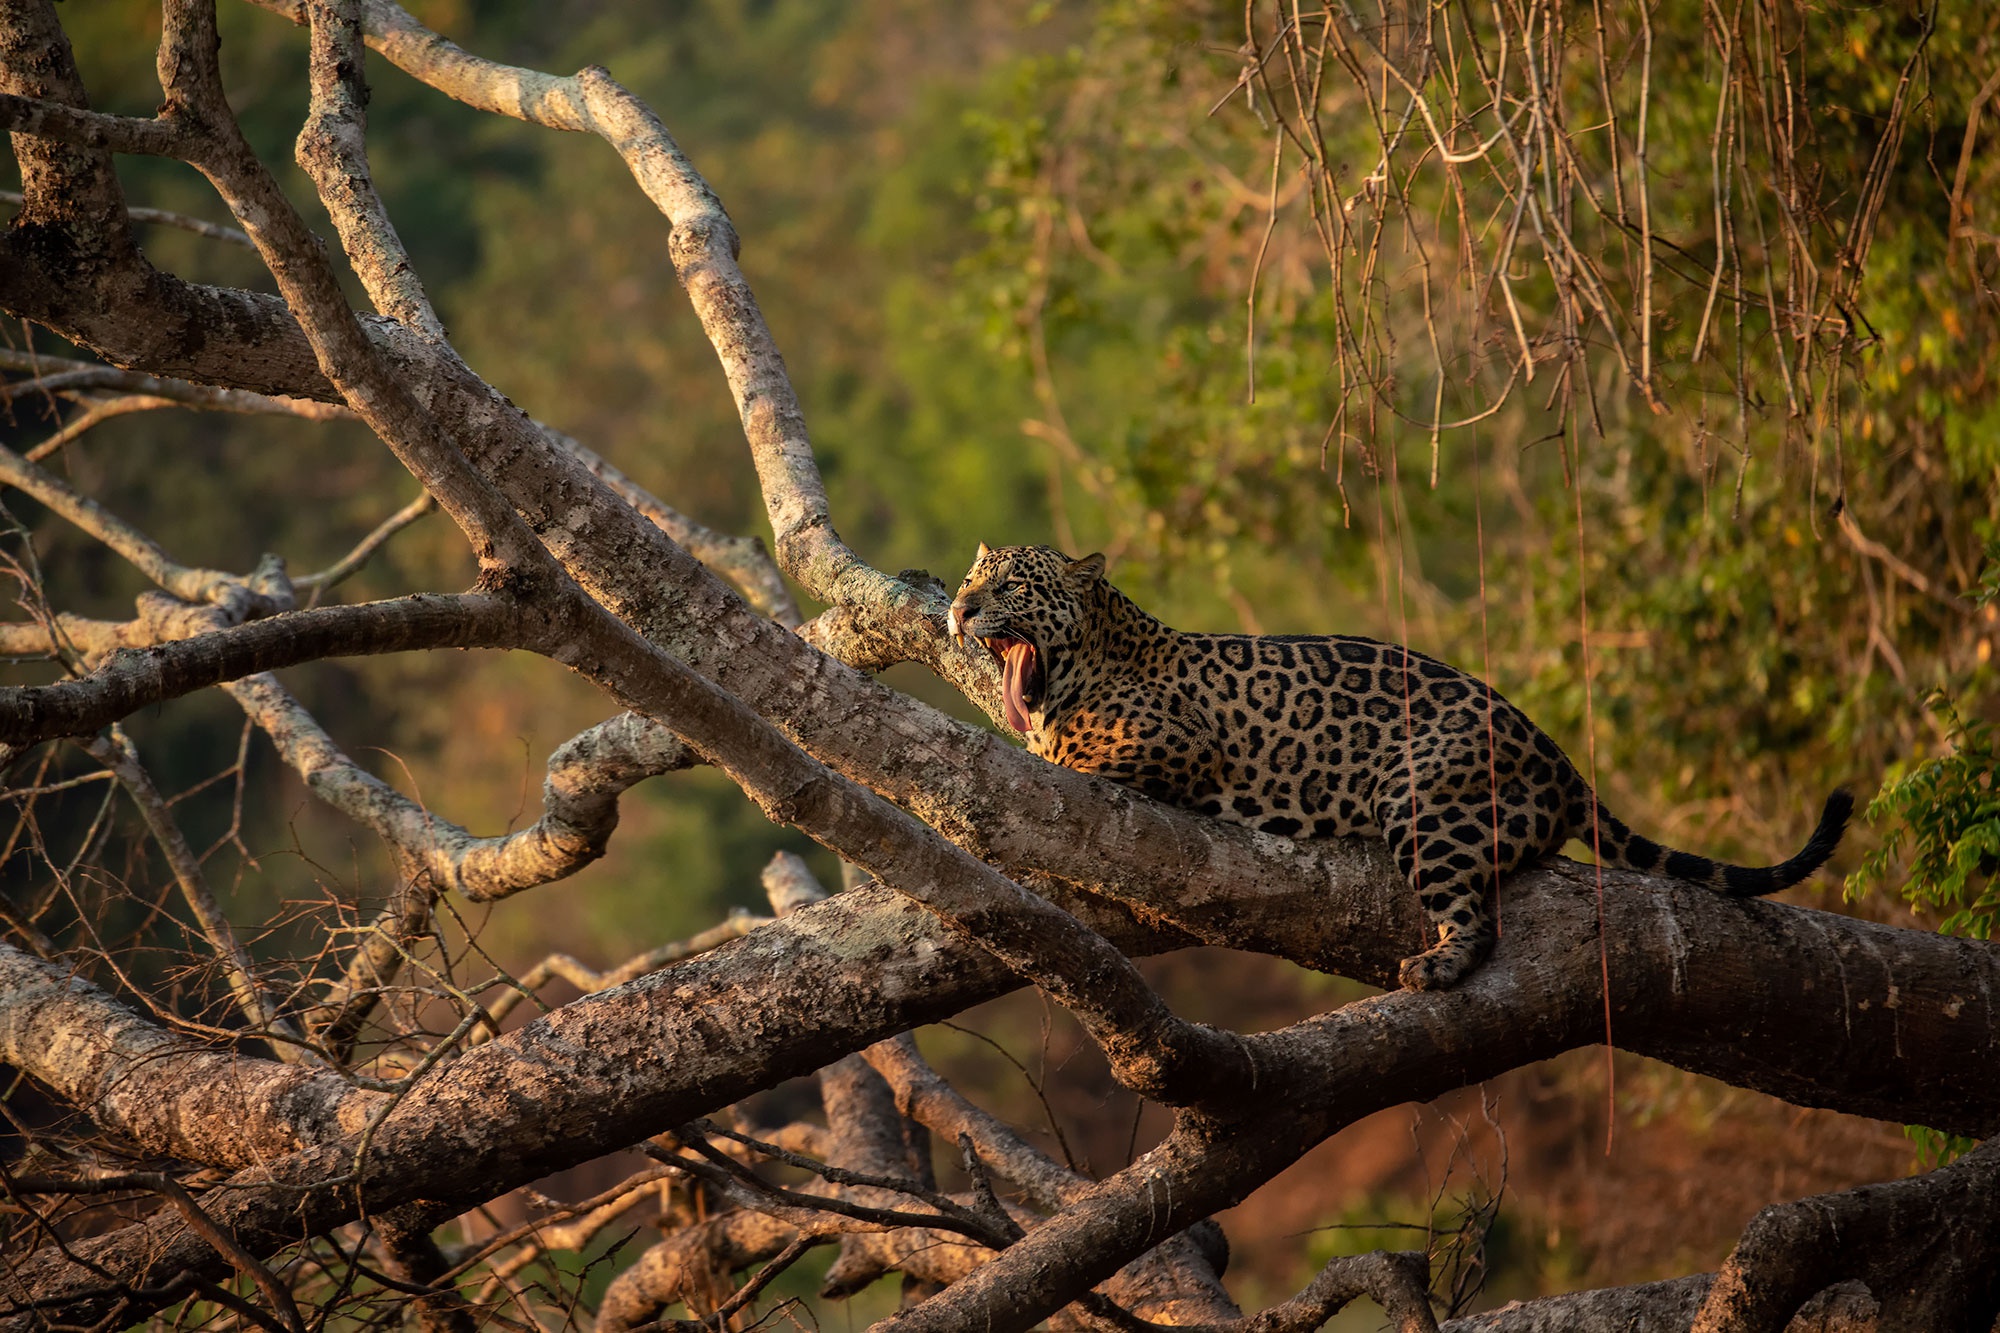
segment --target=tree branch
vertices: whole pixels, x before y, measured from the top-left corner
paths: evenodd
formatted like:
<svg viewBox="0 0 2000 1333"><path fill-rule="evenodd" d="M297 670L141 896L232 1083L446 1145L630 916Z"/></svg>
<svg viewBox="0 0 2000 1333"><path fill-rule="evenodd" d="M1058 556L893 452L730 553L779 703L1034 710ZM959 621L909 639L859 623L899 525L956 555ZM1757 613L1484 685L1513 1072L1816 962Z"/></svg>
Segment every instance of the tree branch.
<svg viewBox="0 0 2000 1333"><path fill-rule="evenodd" d="M292 608L290 588L280 577L264 580L272 587L260 587L254 582L226 572L182 566L143 533L48 472L4 447L0 447L0 484L14 486L115 551L159 587L188 603L248 602L231 606L232 619L239 620Z"/></svg>
<svg viewBox="0 0 2000 1333"><path fill-rule="evenodd" d="M130 1010L82 978L0 942L0 1061L19 1069L142 1154L228 1167L248 1166L357 1133L382 1094L362 1091L331 1073L259 1059L167 1031Z"/></svg>
<svg viewBox="0 0 2000 1333"><path fill-rule="evenodd" d="M1637 1285L1598 1289L1511 1303L1498 1310L1451 1320L1441 1325L1441 1333L1567 1333L1579 1329L1616 1329L1624 1333L1687 1333L1716 1275L1707 1273ZM1878 1333L1878 1304L1859 1283L1846 1283L1830 1289L1809 1302L1786 1327L1786 1333Z"/></svg>
<svg viewBox="0 0 2000 1333"><path fill-rule="evenodd" d="M168 0L158 66L166 99L162 115L197 127L187 158L214 184L255 244L292 312L311 340L321 372L467 534L486 580L495 585L550 578L567 583L550 565L549 557L487 480L471 468L425 407L411 395L402 377L392 372L362 330L345 301L337 277L309 229L245 141L221 88L212 0ZM330 45L316 46L315 109L336 95L342 81L323 72L333 57ZM329 12L317 21L321 28L336 21Z"/></svg>
<svg viewBox="0 0 2000 1333"><path fill-rule="evenodd" d="M441 890L451 889L476 902L488 902L571 875L600 857L618 823L618 798L637 782L692 765L694 756L662 727L631 714L621 714L574 737L550 754L543 789L543 812L531 825L510 834L482 838L439 816L372 775L339 749L311 715L272 677L259 674L226 687L272 741L284 762L294 769L320 799L377 833Z"/></svg>
<svg viewBox="0 0 2000 1333"><path fill-rule="evenodd" d="M2000 1316L2000 1139L1993 1139L1951 1164L1921 1176L1770 1206L1755 1218L1718 1274L1692 1323L1691 1333L1780 1333L1810 1298L1841 1279L1862 1279L1879 1303L1883 1328L1989 1330Z"/></svg>
<svg viewBox="0 0 2000 1333"><path fill-rule="evenodd" d="M541 642L548 631L544 617L509 600L479 595L450 596L420 594L388 601L298 611L141 649L114 652L87 678L49 685L0 689L0 743L21 747L57 737L85 735L151 705L246 676L321 659L440 648L524 648Z"/></svg>
<svg viewBox="0 0 2000 1333"><path fill-rule="evenodd" d="M358 0L309 0L311 109L296 145L296 158L315 183L337 231L350 264L379 311L428 338L442 342L446 335L388 214L371 182L365 136L367 94Z"/></svg>
<svg viewBox="0 0 2000 1333"><path fill-rule="evenodd" d="M165 400L191 407L250 414L293 416L316 421L355 420L354 412L342 405L299 397L275 397L246 390L224 388L140 373L92 362L0 348L0 369L23 372L33 377L16 383L31 388L41 387L39 381L49 374L82 377L66 381L73 387L115 390L140 397Z"/></svg>
<svg viewBox="0 0 2000 1333"><path fill-rule="evenodd" d="M182 128L162 120L109 115L50 101L0 91L0 124L12 132L57 140L81 147L138 155L179 157L188 151L188 142Z"/></svg>

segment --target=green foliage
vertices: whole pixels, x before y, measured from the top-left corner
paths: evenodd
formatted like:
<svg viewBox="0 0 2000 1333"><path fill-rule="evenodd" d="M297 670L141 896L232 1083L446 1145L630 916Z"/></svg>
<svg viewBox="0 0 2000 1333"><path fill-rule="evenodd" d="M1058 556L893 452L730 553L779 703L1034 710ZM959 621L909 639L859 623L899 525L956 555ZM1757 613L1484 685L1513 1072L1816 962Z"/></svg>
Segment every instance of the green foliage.
<svg viewBox="0 0 2000 1333"><path fill-rule="evenodd" d="M2000 788L2000 737L1988 721L1963 719L1947 695L1938 692L1927 702L1944 723L1944 751L1908 767L1894 764L1866 810L1868 820L1884 827L1880 843L1846 879L1846 893L1850 902L1889 887L1913 907L1941 915L1939 931L1990 941L2000 912ZM1905 1129L1924 1170L1942 1165L1972 1149L1977 1140L1913 1124ZM1971 599L1978 607L1991 609L2000 599L2000 546L1988 542L1985 568Z"/></svg>
<svg viewBox="0 0 2000 1333"><path fill-rule="evenodd" d="M1939 931L1985 940L1992 940L2000 906L2000 786L2000 734L1986 721L1964 721L1949 700L1939 695L1930 702L1945 725L1945 751L1907 769L1896 765L1866 810L1869 821L1885 825L1881 843L1846 881L1850 901L1894 881L1899 870L1903 877L1896 891L1914 907L1942 914Z"/></svg>
<svg viewBox="0 0 2000 1333"><path fill-rule="evenodd" d="M1905 1126L1905 1135L1915 1147L1918 1167L1927 1171L1945 1165L1968 1152L1978 1144L1979 1140L1922 1126Z"/></svg>

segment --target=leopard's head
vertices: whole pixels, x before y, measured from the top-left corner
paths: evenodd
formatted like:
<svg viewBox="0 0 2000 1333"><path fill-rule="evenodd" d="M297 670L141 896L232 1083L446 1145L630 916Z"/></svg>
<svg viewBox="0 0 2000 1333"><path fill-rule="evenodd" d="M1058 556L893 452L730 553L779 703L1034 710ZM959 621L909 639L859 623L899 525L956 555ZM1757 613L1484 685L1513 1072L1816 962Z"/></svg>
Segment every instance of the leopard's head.
<svg viewBox="0 0 2000 1333"><path fill-rule="evenodd" d="M1030 711L1043 706L1051 681L1064 675L1080 647L1090 618L1097 613L1096 591L1104 576L1105 557L1095 554L1074 560L1047 546L1017 546L992 549L982 543L950 609L949 626L955 640L976 639L1001 663L1004 702L1008 724L1024 734L1031 730Z"/></svg>

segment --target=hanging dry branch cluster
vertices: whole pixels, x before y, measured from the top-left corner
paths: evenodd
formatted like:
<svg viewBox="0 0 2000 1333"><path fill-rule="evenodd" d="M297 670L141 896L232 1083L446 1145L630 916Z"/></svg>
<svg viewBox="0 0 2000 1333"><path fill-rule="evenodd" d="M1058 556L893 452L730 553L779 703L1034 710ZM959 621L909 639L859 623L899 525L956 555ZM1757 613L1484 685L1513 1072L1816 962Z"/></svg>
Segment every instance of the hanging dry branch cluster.
<svg viewBox="0 0 2000 1333"><path fill-rule="evenodd" d="M1896 159L1911 129L1936 9L1911 12L1912 37L1874 124L1874 152L1859 180L1837 179L1816 136L1832 128L1806 85L1807 42L1829 40L1807 7L1787 1L1690 5L1672 31L1656 32L1655 5L1573 7L1541 0L1425 6L1335 4L1317 10L1254 2L1245 6L1244 66L1237 86L1274 128L1273 197L1287 162L1299 174L1337 308L1332 361L1341 379L1339 438L1375 439L1346 421L1346 411L1389 412L1432 435L1493 416L1540 378L1538 406L1589 420L1613 383L1627 384L1658 414L1691 402L1698 448L1722 441L1748 456L1750 428L1765 395L1779 396L1796 439L1838 445L1842 384L1852 385L1873 335L1856 303ZM1656 99L1686 90L1692 66L1704 71L1707 216L1688 218L1690 163L1675 163L1674 215L1655 208L1657 124L1690 114ZM1953 196L1954 237L1977 249L1984 235L1958 224L1974 137L1968 137ZM1360 124L1373 132L1364 170L1334 127ZM1384 318L1392 288L1401 307L1423 311L1421 328ZM1427 358L1401 351L1402 340L1428 347ZM1421 386L1407 367L1428 363Z"/></svg>
<svg viewBox="0 0 2000 1333"><path fill-rule="evenodd" d="M245 141L223 97L212 3L167 0L154 118L91 112L52 3L0 4L0 108L23 178L20 213L0 242L0 305L112 363L10 353L8 394L70 404L61 427L25 455L0 451L0 479L113 552L151 583L128 620L89 619L47 602L30 545L13 544L23 617L0 631L9 654L53 663L48 682L0 690L18 838L33 838L36 799L97 780L139 812L185 920L227 1012L191 1012L127 972L113 951L64 950L38 927L38 898L8 909L0 955L0 1054L57 1108L7 1168L0 1329L128 1326L163 1312L298 1333L331 1317L534 1329L554 1309L609 1329L748 1327L776 1277L813 1246L837 1246L827 1296L901 1273L908 1305L887 1327L1309 1330L1364 1296L1406 1331L1439 1328L1424 1252L1335 1260L1294 1298L1246 1317L1219 1281L1227 1255L1209 1219L1357 1119L1601 1039L1608 1004L1621 1046L1795 1101L1988 1135L2000 1122L1989 1056L2000 1037L2000 959L1990 947L1613 874L1600 911L1596 877L1557 862L1511 888L1504 947L1471 982L1448 994L1387 993L1267 1034L1226 1033L1172 1014L1130 958L1205 941L1385 984L1420 928L1383 855L1368 845L1289 843L1201 819L1036 760L862 675L901 660L928 665L1000 720L993 665L943 634L941 585L875 571L838 538L799 407L741 272L730 218L653 112L596 67L563 79L477 59L383 0L259 1L311 29L311 111L297 147L373 310L350 309L332 261ZM670 223L669 252L736 398L776 545L703 530L575 441L519 412L456 355L369 181L363 46L468 106L602 139ZM273 557L247 573L192 568L57 475L51 460L98 420L171 406L363 421L424 487L339 562L298 579ZM600 974L558 955L521 978L471 971L440 939L460 903L493 903L560 880L602 854L633 784L697 762L720 768L774 819L805 831L861 873L834 895L782 857L765 876L771 915L735 917ZM1823 1288L1863 1327L1992 1318L1999 1199L1990 1147L1923 1179L1774 1211L1716 1277L1535 1303L1446 1327L1552 1328L1616 1308L1708 1329L1778 1329ZM516 648L571 668L624 710L551 754L539 818L512 835L478 837L368 774L271 673L326 658L471 646ZM137 711L213 685L320 800L394 850L400 888L374 920L308 914L316 955L280 966L261 956L120 722ZM1176 1110L1165 1142L1104 1180L1076 1175L962 1096L919 1057L908 1031L1025 984L1074 1014L1125 1086ZM189 284L147 261L110 162L117 152L178 158L206 176L277 283L278 296ZM341 581L434 506L459 528L480 569L473 591L338 604ZM1526 172L1519 224L1573 264L1536 166L1557 142L1534 107L1510 109L1477 152ZM584 1312L541 1260L586 1246L645 1207L664 1233ZM527 1185L552 1171L638 1146L647 1164L582 1204L540 1206ZM1419 100L1399 128L1378 104L1388 158L1406 133L1470 162L1462 116ZM740 1108L749 1095L816 1071L822 1116L771 1126ZM536 1216L474 1242L433 1236L444 1223L516 1190ZM1349 35L1292 21L1273 41L1288 60L1363 60ZM1575 341L1610 299L1577 264L1551 317ZM1540 10L1510 27L1505 88L1550 55ZM588 993L503 1033L500 1020L556 976ZM1393 66L1414 89L1432 84L1433 52L1413 44ZM1640 384L1650 383L1643 322L1617 336ZM831 610L803 625L779 571ZM967 1184L940 1187L934 1144ZM1794 292L1801 318L1835 298ZM1524 378L1551 334L1526 337Z"/></svg>

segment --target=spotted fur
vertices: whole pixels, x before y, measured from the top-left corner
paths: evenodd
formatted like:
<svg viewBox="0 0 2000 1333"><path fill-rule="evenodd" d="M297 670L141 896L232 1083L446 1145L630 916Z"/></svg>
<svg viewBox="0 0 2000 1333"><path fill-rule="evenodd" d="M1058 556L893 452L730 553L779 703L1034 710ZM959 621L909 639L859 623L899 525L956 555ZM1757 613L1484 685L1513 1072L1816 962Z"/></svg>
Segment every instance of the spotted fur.
<svg viewBox="0 0 2000 1333"><path fill-rule="evenodd" d="M1408 648L1355 636L1254 636L1184 633L1163 625L1105 581L1102 556L1073 560L1048 547L982 547L950 608L952 633L978 639L1001 659L1008 718L1042 758L1111 779L1162 800L1275 834L1301 838L1381 836L1418 894L1436 936L1429 948L1401 962L1400 981L1412 989L1449 988L1485 958L1496 936L1493 905L1498 876L1556 851L1572 838L1597 843L1603 862L1640 871L1656 870L1734 896L1761 896L1799 883L1822 865L1838 845L1853 803L1845 791L1835 791L1805 848L1779 866L1735 866L1663 847L1635 833L1605 808L1554 741L1483 681Z"/></svg>

